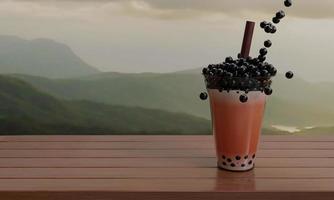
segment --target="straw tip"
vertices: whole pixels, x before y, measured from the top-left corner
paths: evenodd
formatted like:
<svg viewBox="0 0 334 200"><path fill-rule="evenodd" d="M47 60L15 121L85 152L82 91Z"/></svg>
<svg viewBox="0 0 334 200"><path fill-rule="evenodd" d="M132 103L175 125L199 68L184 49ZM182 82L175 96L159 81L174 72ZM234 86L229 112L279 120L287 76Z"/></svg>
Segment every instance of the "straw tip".
<svg viewBox="0 0 334 200"><path fill-rule="evenodd" d="M248 21L247 19L246 23L249 24L254 24L256 23L252 21Z"/></svg>

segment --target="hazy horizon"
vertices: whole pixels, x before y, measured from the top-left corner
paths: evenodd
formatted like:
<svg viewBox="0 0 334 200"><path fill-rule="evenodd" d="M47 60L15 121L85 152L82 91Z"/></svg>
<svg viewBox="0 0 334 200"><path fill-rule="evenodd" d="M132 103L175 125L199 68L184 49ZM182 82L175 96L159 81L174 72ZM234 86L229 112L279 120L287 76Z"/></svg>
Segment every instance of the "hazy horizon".
<svg viewBox="0 0 334 200"><path fill-rule="evenodd" d="M210 0L205 2L197 0L164 0L143 0L139 1L129 0L105 0L97 2L90 0L81 1L69 0L58 1L50 0L44 1L22 0L2 0L0 4L0 12L2 27L0 35L12 35L27 39L48 38L69 45L75 53L88 63L103 71L130 72L171 72L202 67L210 63L220 62L227 56L236 56L240 49L244 26L246 20L253 20L257 22L264 20L269 21L276 11L284 9L288 15L279 25L277 34L268 36L257 27L252 50L252 55L256 55L264 40L270 38L274 44L270 50L269 61L278 67L281 72L292 69L296 75L311 81L333 81L334 68L330 59L334 50L334 2L327 0L314 1L295 0L292 8L284 8L282 0L271 1L265 0L255 0L251 3L243 1Z"/></svg>

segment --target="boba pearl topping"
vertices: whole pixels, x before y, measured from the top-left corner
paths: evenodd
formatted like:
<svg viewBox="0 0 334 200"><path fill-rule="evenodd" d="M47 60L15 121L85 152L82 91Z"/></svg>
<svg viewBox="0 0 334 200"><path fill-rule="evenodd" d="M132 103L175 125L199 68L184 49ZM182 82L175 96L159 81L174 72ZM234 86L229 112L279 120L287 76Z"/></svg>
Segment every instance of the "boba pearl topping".
<svg viewBox="0 0 334 200"><path fill-rule="evenodd" d="M272 82L271 78L277 74L277 69L273 65L266 62L262 62L257 58L251 58L243 59L245 58L234 59L228 56L223 63L217 64L212 64L202 70L206 83L208 89L216 89L220 91L228 91L228 92L233 90L240 91L247 93L251 91L259 91L263 92L265 88L270 87ZM201 99L205 100L205 95L200 94Z"/></svg>
<svg viewBox="0 0 334 200"><path fill-rule="evenodd" d="M239 99L241 103L246 103L249 99L247 94L254 91L261 92L269 96L273 94L273 90L271 87L273 77L277 75L278 71L274 66L267 61L268 49L272 46L272 42L269 39L263 42L264 47L259 50L259 54L253 58L251 57L243 58L241 52L236 60L230 56L225 58L224 62L216 64L211 64L204 68L203 67L202 74L204 75L207 89L216 89L221 92L225 91L226 92L235 91L240 94ZM274 24L278 25L286 15L285 11L280 10L272 17L272 22L264 21L260 22L260 26L266 33L273 34L277 33L277 28ZM285 75L287 79L292 79L294 75L293 72L289 71ZM287 7L292 6L292 0L285 0L283 4ZM200 93L200 99L205 100L209 97L207 93Z"/></svg>

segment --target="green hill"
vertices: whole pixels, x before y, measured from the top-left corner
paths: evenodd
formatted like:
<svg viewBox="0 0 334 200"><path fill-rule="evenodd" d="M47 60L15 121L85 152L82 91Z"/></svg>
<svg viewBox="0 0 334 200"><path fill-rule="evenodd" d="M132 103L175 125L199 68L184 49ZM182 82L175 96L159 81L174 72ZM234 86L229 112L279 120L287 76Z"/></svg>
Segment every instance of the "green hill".
<svg viewBox="0 0 334 200"><path fill-rule="evenodd" d="M99 73L99 71L86 63L76 55L73 52L69 47L63 44L47 39L26 40L13 36L0 36L0 73L4 74L13 73L19 73L40 76L54 78L66 78L89 75Z"/></svg>
<svg viewBox="0 0 334 200"><path fill-rule="evenodd" d="M183 73L159 74L154 74L150 73L138 74L105 73L74 79L51 79L20 75L16 76L29 82L41 90L60 98L75 100L87 100L116 105L137 106L148 108L159 109L175 112L182 112L210 119L210 115L208 102L199 101L198 94L205 90L203 80L200 73L193 73L181 72ZM265 127L269 127L274 124L280 125L304 127L309 126L329 126L334 124L334 109L331 105L334 96L323 85L312 84L298 78L291 80L287 80L279 75L274 81L274 95L268 99L265 123Z"/></svg>
<svg viewBox="0 0 334 200"><path fill-rule="evenodd" d="M199 101L198 94L203 88L203 80L192 75L172 74L130 74L108 73L101 73L103 74L77 79L49 79L38 77L15 75L18 77L32 84L40 90L60 98L71 99L89 100L107 104L131 106L138 106L147 108L160 109L176 112L184 112L195 115L209 117L209 110L206 102Z"/></svg>
<svg viewBox="0 0 334 200"><path fill-rule="evenodd" d="M0 76L0 134L74 134L78 133L83 134L205 134L210 132L210 121L185 114L167 112L159 110L147 109L136 107L113 106L85 101L74 101L60 100L37 90L27 83L16 78L4 76Z"/></svg>

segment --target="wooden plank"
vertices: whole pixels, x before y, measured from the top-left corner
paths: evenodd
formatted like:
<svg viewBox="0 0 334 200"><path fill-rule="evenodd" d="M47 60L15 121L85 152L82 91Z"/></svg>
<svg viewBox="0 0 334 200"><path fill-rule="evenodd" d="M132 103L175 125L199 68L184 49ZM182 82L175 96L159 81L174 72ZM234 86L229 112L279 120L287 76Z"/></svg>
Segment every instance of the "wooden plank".
<svg viewBox="0 0 334 200"><path fill-rule="evenodd" d="M162 200L201 200L205 199L216 200L223 200L227 199L236 200L280 200L284 199L293 200L333 200L334 192L287 192L217 192L145 192L110 192L104 191L94 192L80 191L58 192L43 191L33 192L19 192L16 191L12 192L0 192L1 199L6 200L64 200L68 199L73 200L73 199L88 200L131 200L136 199L153 200L157 199Z"/></svg>
<svg viewBox="0 0 334 200"><path fill-rule="evenodd" d="M176 150L172 149L160 150L124 150L84 150L86 149L78 150L64 150L61 149L57 150L0 150L0 158L160 158L168 158L199 157L215 157L215 151L212 149L202 149L197 151L192 149ZM330 156L330 153L326 154ZM333 156L334 158L334 151Z"/></svg>
<svg viewBox="0 0 334 200"><path fill-rule="evenodd" d="M300 192L304 191L313 192L334 192L334 179L270 179L252 178L248 179L242 178L235 178L233 179L0 179L0 191L29 191L33 192L42 191L60 191L64 192L69 191L87 191L104 192L108 191L127 192L208 192L279 192L283 191L288 192Z"/></svg>
<svg viewBox="0 0 334 200"><path fill-rule="evenodd" d="M155 142L41 142L0 142L0 149L70 149L134 149L197 149L213 149L213 143L211 142L196 141L188 142L184 142L180 141L176 142L168 142L159 141ZM260 149L305 149L309 150L334 149L334 142L274 142L262 142L260 145Z"/></svg>
<svg viewBox="0 0 334 200"><path fill-rule="evenodd" d="M186 136L170 135L168 136L164 135L158 136L160 135L141 136L137 135L124 135L126 136L118 135L89 135L85 136L79 135L38 135L34 136L28 135L24 135L20 136L0 136L0 141L35 142L46 142L50 141L67 142L95 142L102 141L100 142L123 141L213 141L213 136L209 135L203 136ZM272 136L266 135L262 136L261 139L263 141L288 142L301 142L305 141L318 142L334 142L334 137L330 134L328 135L316 136L294 135L283 136L279 135Z"/></svg>
<svg viewBox="0 0 334 200"><path fill-rule="evenodd" d="M334 142L264 142L260 144L260 148L263 149L304 149L308 150L313 149L311 150L322 149L330 149L334 150Z"/></svg>
<svg viewBox="0 0 334 200"><path fill-rule="evenodd" d="M61 150L0 150L0 158L167 158L202 157L213 158L216 156L214 149L198 149L200 150L192 149L176 150L172 149L160 150L93 150ZM268 150L264 149L259 151L257 155L260 158L269 158L267 157L276 158L334 158L334 150Z"/></svg>
<svg viewBox="0 0 334 200"><path fill-rule="evenodd" d="M39 167L56 168L58 167L71 168L76 168L80 167L85 168L108 168L113 167L136 168L145 167L143 168L152 167L188 167L197 168L216 167L216 158L0 158L0 168L21 167L30 167L28 168ZM323 168L334 167L334 159L324 158L257 158L256 164L258 168L270 167L301 168Z"/></svg>
<svg viewBox="0 0 334 200"><path fill-rule="evenodd" d="M0 171L0 179L151 179L162 178L166 179L207 178L223 179L230 178L243 178L247 179L252 178L275 178L298 179L334 179L334 168L256 168L252 171L238 173L225 171L214 168L2 168Z"/></svg>

